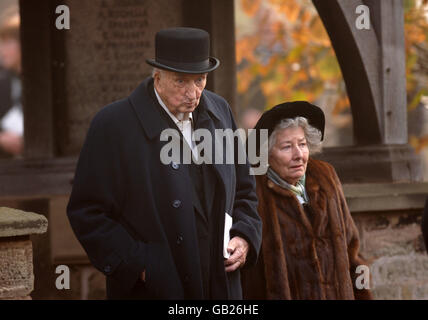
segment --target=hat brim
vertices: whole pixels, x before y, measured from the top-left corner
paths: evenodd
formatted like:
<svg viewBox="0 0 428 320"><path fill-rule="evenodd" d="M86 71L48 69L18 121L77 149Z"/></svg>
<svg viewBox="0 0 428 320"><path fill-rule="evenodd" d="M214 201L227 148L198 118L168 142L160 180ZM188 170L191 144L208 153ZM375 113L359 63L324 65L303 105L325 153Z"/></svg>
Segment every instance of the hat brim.
<svg viewBox="0 0 428 320"><path fill-rule="evenodd" d="M281 120L289 118L302 117L306 118L309 124L314 127L321 131L321 141L324 137L325 121L324 111L323 113L322 109L305 101L296 101L294 102L288 102L280 104L265 112L259 120L256 125L254 129L268 129L268 136L272 133L276 126Z"/></svg>
<svg viewBox="0 0 428 320"><path fill-rule="evenodd" d="M209 67L207 68L198 68L198 67L187 64L185 66L178 63L176 63L173 65L168 65L160 63L153 59L147 59L146 62L150 65L157 68L175 72L183 73L196 74L208 73L216 69L220 65L220 61L216 58L212 57L209 57Z"/></svg>

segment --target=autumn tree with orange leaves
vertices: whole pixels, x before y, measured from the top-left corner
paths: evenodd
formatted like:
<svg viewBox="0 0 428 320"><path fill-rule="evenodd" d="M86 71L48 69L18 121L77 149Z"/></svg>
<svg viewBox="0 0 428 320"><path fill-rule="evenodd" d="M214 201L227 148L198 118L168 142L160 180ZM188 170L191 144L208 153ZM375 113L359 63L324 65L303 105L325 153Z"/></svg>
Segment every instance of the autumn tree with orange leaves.
<svg viewBox="0 0 428 320"><path fill-rule="evenodd" d="M341 72L327 33L315 8L310 0L239 0L239 18L242 22L237 24L237 42L236 47L238 71L238 99L240 108L254 107L255 98L259 97L258 101L263 101L263 108L266 109L284 101L299 100L318 101L326 91L335 96L333 116L349 110L349 102ZM406 64L408 103L408 111L416 108L423 97L428 95L428 28L427 1L405 0L404 5L405 16ZM428 137L411 137L410 142L418 150L428 145Z"/></svg>

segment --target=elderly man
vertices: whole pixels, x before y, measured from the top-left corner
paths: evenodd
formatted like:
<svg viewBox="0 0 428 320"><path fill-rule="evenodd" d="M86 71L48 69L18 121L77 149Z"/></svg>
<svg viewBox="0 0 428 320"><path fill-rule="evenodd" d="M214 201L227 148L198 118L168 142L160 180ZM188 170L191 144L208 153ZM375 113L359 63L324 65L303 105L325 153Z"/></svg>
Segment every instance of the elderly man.
<svg viewBox="0 0 428 320"><path fill-rule="evenodd" d="M261 223L256 210L255 180L249 174L249 164L189 163L172 162L166 165L160 159L161 148L167 144L160 138L164 129L176 129L184 145L197 157L196 146L192 136L194 131L201 128L208 129L213 136L216 129L237 129L229 106L223 98L205 89L208 73L219 66L219 60L209 56L209 35L206 31L190 28L171 28L156 33L156 57L147 61L154 69L152 77L147 78L128 98L114 103L102 109L93 119L79 159L72 192L67 211L72 228L94 266L106 275L108 299L240 299L242 295L240 283L240 268L256 263L261 241Z"/></svg>

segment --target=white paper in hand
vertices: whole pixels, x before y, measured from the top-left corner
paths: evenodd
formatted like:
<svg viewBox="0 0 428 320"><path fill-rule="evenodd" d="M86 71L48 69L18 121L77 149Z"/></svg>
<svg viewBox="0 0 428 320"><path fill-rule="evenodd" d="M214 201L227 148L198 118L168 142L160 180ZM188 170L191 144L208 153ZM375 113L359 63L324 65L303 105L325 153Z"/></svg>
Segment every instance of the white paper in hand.
<svg viewBox="0 0 428 320"><path fill-rule="evenodd" d="M230 257L230 253L227 250L228 244L230 240L230 229L232 228L232 224L233 220L231 216L226 212L225 215L224 234L224 239L223 254L224 258L228 259Z"/></svg>

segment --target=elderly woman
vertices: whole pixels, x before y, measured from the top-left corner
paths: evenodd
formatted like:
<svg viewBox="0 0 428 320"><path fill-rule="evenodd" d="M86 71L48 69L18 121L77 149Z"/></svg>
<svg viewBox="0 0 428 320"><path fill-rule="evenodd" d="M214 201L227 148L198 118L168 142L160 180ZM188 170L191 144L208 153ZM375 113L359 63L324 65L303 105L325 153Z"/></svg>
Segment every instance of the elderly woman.
<svg viewBox="0 0 428 320"><path fill-rule="evenodd" d="M371 295L368 290L356 288L356 278L360 275L355 273L357 266L366 264L359 254L359 239L358 232L347 206L340 182L332 166L325 162L313 159L309 156L320 150L323 137L325 120L321 109L307 102L299 101L281 104L264 113L254 129L268 129L268 153L269 166L266 174L257 177L258 210L263 222L263 237L261 254L257 265L251 269L244 270L242 279L244 297L248 299L370 299Z"/></svg>

